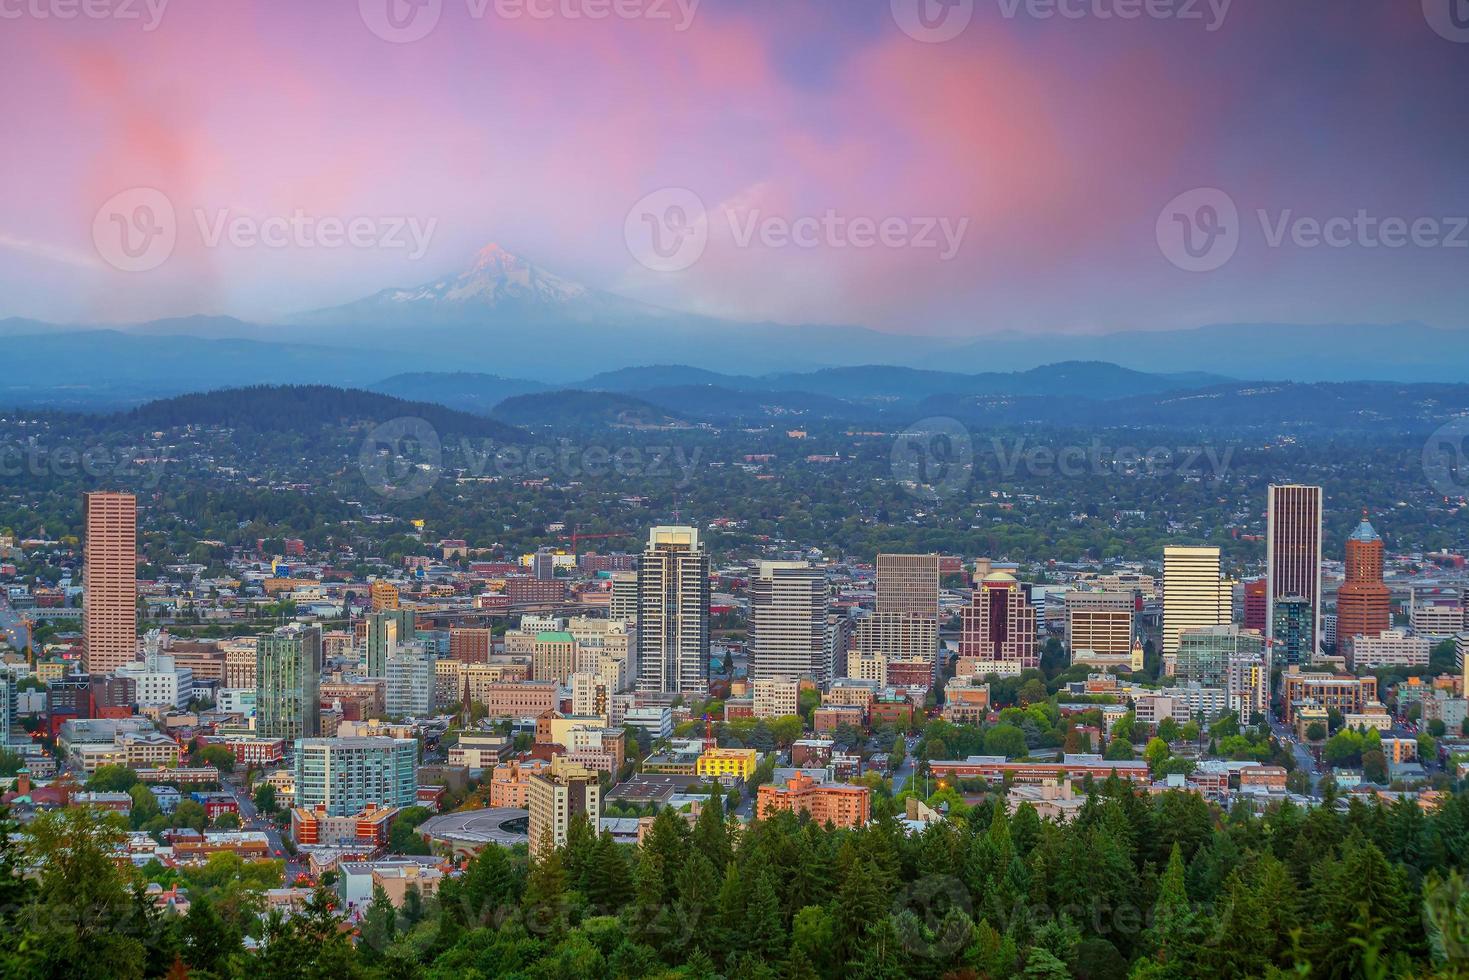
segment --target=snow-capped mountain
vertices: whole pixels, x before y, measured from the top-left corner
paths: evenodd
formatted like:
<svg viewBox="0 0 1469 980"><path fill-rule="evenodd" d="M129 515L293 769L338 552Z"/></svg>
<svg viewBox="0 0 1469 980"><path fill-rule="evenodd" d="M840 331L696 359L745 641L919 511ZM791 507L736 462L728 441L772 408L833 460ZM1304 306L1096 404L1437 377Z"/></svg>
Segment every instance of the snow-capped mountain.
<svg viewBox="0 0 1469 980"><path fill-rule="evenodd" d="M594 289L551 273L493 243L479 250L463 270L417 286L389 288L346 305L313 311L294 318L297 323L317 325L390 326L410 323L415 326L489 324L505 320L554 320L574 323L667 317L668 311Z"/></svg>

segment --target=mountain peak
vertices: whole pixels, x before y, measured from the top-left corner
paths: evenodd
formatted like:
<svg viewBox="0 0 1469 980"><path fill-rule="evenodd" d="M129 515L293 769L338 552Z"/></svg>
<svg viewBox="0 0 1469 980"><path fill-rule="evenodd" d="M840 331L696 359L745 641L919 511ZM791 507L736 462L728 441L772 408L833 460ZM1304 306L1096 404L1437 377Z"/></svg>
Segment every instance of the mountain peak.
<svg viewBox="0 0 1469 980"><path fill-rule="evenodd" d="M523 266L528 265L524 260L505 249L497 243L493 242L487 244L475 253L473 260L469 268L473 270L480 270L488 268L502 269L512 266Z"/></svg>

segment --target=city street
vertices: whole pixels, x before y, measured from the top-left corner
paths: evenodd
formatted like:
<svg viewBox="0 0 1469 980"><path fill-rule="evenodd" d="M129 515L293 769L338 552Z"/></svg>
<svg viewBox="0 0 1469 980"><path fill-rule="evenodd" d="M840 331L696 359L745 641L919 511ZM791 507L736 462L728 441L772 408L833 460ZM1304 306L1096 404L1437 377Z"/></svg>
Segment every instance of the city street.
<svg viewBox="0 0 1469 980"><path fill-rule="evenodd" d="M282 836L273 820L260 814L248 793L237 782L227 779L222 784L225 791L231 795L239 807L243 830L262 831L267 837L272 857L285 861L284 885L292 884L297 875L306 871L306 862L302 859L293 857L286 851Z"/></svg>

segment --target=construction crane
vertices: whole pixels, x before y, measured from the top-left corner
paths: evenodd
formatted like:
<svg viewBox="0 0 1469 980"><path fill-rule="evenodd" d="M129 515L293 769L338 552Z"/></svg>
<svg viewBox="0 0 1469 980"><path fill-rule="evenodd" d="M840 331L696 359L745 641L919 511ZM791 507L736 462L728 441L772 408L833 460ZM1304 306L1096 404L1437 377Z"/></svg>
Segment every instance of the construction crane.
<svg viewBox="0 0 1469 980"><path fill-rule="evenodd" d="M559 539L571 541L571 548L574 555L579 554L579 542L584 540L605 539L631 536L636 532L626 531L619 531L599 533L583 534L580 530L580 525L576 525L571 535L561 535Z"/></svg>

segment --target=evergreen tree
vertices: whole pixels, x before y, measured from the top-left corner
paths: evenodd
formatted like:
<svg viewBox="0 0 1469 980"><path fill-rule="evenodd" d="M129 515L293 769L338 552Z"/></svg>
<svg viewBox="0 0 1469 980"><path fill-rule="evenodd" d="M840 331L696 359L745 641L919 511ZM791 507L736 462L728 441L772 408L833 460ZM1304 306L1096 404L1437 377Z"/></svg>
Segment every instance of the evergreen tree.
<svg viewBox="0 0 1469 980"><path fill-rule="evenodd" d="M371 964L382 963L387 949L397 936L397 912L386 892L380 884L373 883L372 897L361 921L359 949L365 961Z"/></svg>
<svg viewBox="0 0 1469 980"><path fill-rule="evenodd" d="M240 949L241 935L223 920L211 902L201 896L193 900L181 924L182 960L193 970L223 975L232 954Z"/></svg>
<svg viewBox="0 0 1469 980"><path fill-rule="evenodd" d="M536 856L532 858L522 899L526 928L534 936L552 942L559 940L566 926L566 913L565 904L567 882L560 849L552 846L549 830L543 837Z"/></svg>
<svg viewBox="0 0 1469 980"><path fill-rule="evenodd" d="M707 858L717 875L722 877L726 866L732 858L732 849L724 812L722 796L716 784L711 790L709 801L702 808L693 828L691 842L694 849L701 852Z"/></svg>

